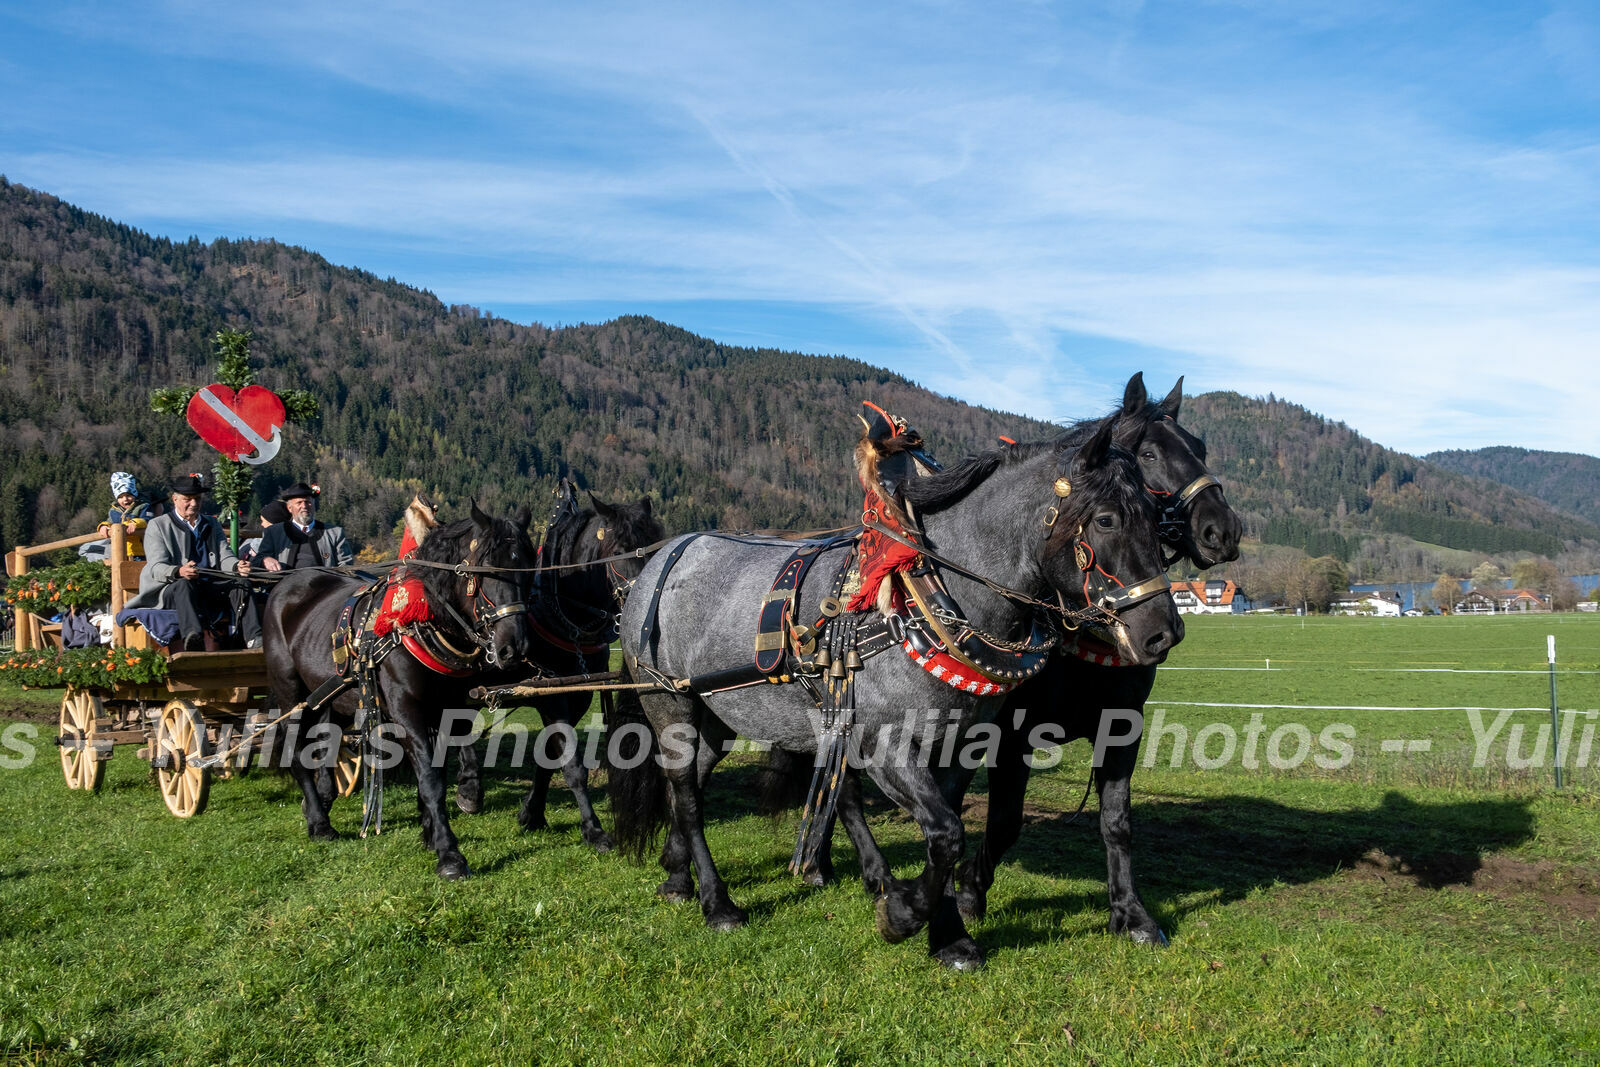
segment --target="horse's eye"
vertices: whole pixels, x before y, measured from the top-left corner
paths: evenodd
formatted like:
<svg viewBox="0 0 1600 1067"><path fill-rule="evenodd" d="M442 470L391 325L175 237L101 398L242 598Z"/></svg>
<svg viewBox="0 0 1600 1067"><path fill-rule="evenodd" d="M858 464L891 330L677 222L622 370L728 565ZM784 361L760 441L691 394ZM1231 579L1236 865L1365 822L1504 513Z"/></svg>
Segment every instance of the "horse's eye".
<svg viewBox="0 0 1600 1067"><path fill-rule="evenodd" d="M1156 453L1152 450L1146 450L1141 453L1140 457L1141 461L1149 463L1155 462L1157 458Z"/></svg>
<svg viewBox="0 0 1600 1067"><path fill-rule="evenodd" d="M1096 517L1095 521L1098 527L1102 529L1109 530L1113 529L1115 525L1114 519L1109 516L1103 515Z"/></svg>

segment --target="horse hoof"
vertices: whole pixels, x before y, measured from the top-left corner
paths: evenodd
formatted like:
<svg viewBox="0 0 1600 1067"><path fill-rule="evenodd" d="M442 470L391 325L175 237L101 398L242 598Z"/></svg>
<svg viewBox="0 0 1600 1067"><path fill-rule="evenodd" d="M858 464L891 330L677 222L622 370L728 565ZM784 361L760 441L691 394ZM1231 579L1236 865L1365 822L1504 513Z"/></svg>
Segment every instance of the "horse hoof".
<svg viewBox="0 0 1600 1067"><path fill-rule="evenodd" d="M441 859L436 868L436 873L440 878L453 881L467 879L470 875L470 870L464 859L458 857L454 858Z"/></svg>
<svg viewBox="0 0 1600 1067"><path fill-rule="evenodd" d="M589 842L597 854L606 854L614 851L614 843L608 835L602 832L594 839Z"/></svg>
<svg viewBox="0 0 1600 1067"><path fill-rule="evenodd" d="M713 931L723 933L743 928L748 922L747 914L741 909L735 907L719 916L707 918L707 927Z"/></svg>
<svg viewBox="0 0 1600 1067"><path fill-rule="evenodd" d="M456 807L460 813L468 815L475 815L481 812L481 798L467 798L458 795L456 799Z"/></svg>
<svg viewBox="0 0 1600 1067"><path fill-rule="evenodd" d="M1127 931L1127 937L1136 944L1145 944L1157 947L1167 947L1169 943L1168 939L1162 930L1158 927L1154 927L1147 929L1136 929Z"/></svg>
<svg viewBox="0 0 1600 1067"><path fill-rule="evenodd" d="M524 832L534 832L546 829L548 826L547 820L541 815L536 817L530 816L525 818L519 815L518 822Z"/></svg>
<svg viewBox="0 0 1600 1067"><path fill-rule="evenodd" d="M330 841L338 839L339 835L337 831L329 825L324 825L319 827L308 827L308 835L312 840Z"/></svg>
<svg viewBox="0 0 1600 1067"><path fill-rule="evenodd" d="M663 883L656 889L656 895L667 902L680 904L687 903L695 899L692 889L686 890L671 883Z"/></svg>
<svg viewBox="0 0 1600 1067"><path fill-rule="evenodd" d="M802 882L806 885L816 888L826 887L834 881L832 872L817 868L806 868L801 873Z"/></svg>
<svg viewBox="0 0 1600 1067"><path fill-rule="evenodd" d="M933 958L949 969L960 972L970 972L982 969L985 963L985 954L978 944L969 938L964 938L933 954Z"/></svg>
<svg viewBox="0 0 1600 1067"><path fill-rule="evenodd" d="M966 893L961 893L957 896L959 913L964 920L981 921L986 917L986 898L982 895L975 894L969 897Z"/></svg>
<svg viewBox="0 0 1600 1067"><path fill-rule="evenodd" d="M920 924L908 931L899 929L892 918L890 900L886 894L878 897L875 909L875 924L878 932L886 943L897 944L914 935L920 928Z"/></svg>

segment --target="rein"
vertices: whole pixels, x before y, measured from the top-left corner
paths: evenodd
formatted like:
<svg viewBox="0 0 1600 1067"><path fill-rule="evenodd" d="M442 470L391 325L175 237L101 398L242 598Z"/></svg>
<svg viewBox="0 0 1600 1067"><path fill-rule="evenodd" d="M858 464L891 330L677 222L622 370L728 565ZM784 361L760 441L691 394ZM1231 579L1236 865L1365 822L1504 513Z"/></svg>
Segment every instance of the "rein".
<svg viewBox="0 0 1600 1067"><path fill-rule="evenodd" d="M1158 525L1159 538L1164 545L1181 549L1188 529L1188 505L1200 493L1212 487L1221 487L1221 482L1206 470L1175 495L1170 492L1146 488L1154 496L1167 499L1161 503L1162 510ZM1163 548L1163 564L1169 567L1184 555L1182 551L1174 552L1169 556Z"/></svg>

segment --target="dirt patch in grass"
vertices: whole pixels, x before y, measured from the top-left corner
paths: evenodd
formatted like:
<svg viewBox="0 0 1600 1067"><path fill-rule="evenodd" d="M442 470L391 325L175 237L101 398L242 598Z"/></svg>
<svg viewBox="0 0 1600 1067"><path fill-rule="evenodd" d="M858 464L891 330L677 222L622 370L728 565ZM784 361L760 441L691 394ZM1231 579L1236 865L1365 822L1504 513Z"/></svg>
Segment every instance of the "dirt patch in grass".
<svg viewBox="0 0 1600 1067"><path fill-rule="evenodd" d="M1600 920L1600 871L1566 867L1549 860L1531 861L1495 854L1481 856L1446 853L1414 857L1399 857L1374 848L1339 876L1354 881L1377 881L1386 885L1447 891L1488 893L1504 899L1535 898L1550 917L1574 920Z"/></svg>

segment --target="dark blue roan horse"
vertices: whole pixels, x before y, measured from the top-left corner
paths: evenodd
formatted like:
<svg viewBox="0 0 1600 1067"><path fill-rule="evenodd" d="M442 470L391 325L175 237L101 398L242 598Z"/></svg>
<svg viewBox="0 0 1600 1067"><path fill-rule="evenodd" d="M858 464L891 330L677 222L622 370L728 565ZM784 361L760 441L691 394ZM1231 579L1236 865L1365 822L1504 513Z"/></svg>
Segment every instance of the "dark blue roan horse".
<svg viewBox="0 0 1600 1067"><path fill-rule="evenodd" d="M645 563L640 557L613 558L653 545L665 537L647 496L632 504L610 505L589 492L590 509L578 505L574 484L563 477L558 483L555 507L538 550L538 570L528 605L529 645L528 660L543 676L563 678L610 671L610 648L616 637L616 618L625 594ZM569 742L563 733L560 770L579 812L582 838L599 852L611 851L613 844L596 815L587 789L588 775L580 745ZM530 699L546 728L559 722L574 730L589 708L594 694L590 690L544 694ZM519 809L518 822L525 831L546 828L546 807L553 771L545 760L535 765L530 787ZM482 798L474 746L459 748L464 794L457 798L466 808L476 811Z"/></svg>
<svg viewBox="0 0 1600 1067"><path fill-rule="evenodd" d="M423 843L438 854L437 874L452 879L468 877L469 868L460 851L446 812L444 775L433 753L444 708L468 706L467 693L481 672L503 669L524 658L529 650L529 631L524 610L534 565L534 550L528 535L530 515L525 507L509 518L490 518L473 505L470 518L435 527L416 551L410 572L420 578L435 618L418 655L397 646L376 667L376 691L386 718L402 727L400 742L417 779L417 799ZM280 708L292 709L337 675L329 642L340 624L346 603L368 583L340 572L295 570L280 582L268 598L262 631L270 686ZM302 723L292 772L303 792L307 833L314 838L336 838L327 813L335 792L330 774L308 767L306 756L319 721L350 729L358 710L358 689L336 696L311 720ZM444 673L423 663L425 658L452 672Z"/></svg>
<svg viewBox="0 0 1600 1067"><path fill-rule="evenodd" d="M1156 676L1155 665L1129 662L1089 635L1080 633L1054 654L1044 670L1011 693L998 719L1005 727L988 776L987 830L973 857L958 867L958 902L965 917L983 918L996 863L1015 842L1021 827L1036 730L1059 742L1096 738L1108 711L1131 711L1141 716ZM1178 425L1183 379L1159 403L1148 398L1141 374L1129 380L1121 407L1109 417L1081 424L1069 431L1067 441L1081 441L1110 425L1117 444L1134 454L1146 489L1161 505L1163 542L1204 569L1237 558L1241 522L1225 501L1221 486L1205 467L1205 444ZM1139 737L1134 734L1125 743L1108 745L1093 773L1100 800L1100 827L1107 858L1110 929L1140 942L1165 943L1164 933L1146 910L1135 889L1131 865L1131 775L1136 764ZM861 823L859 782L851 777L839 802L839 814L857 845L865 884L871 890L889 868ZM827 827L821 825L806 843L801 873L808 883L821 885L832 878ZM923 490L914 482L908 494L915 499ZM966 781L955 784L964 793Z"/></svg>
<svg viewBox="0 0 1600 1067"><path fill-rule="evenodd" d="M618 843L637 854L671 818L662 864L669 876L657 892L670 899L690 899L696 888L707 924L716 930L743 926L747 914L732 902L705 842L701 786L735 733L799 754L815 754L824 735L810 685L737 682L740 667L751 662L755 621L796 544L712 534L688 536L663 548L646 567L622 614L622 648L633 677L661 685L639 699L659 758L626 760L611 773ZM1064 440L989 452L953 469L915 482L926 546L962 568L944 575L951 599L942 623L1020 661L1047 648L1035 616L1044 600L1087 611L1088 561L1103 574L1120 576L1129 593L1108 617L1118 653L1136 664L1158 664L1181 635L1181 625L1166 585L1157 539L1159 513L1131 454L1113 445L1110 424L1076 446ZM963 850L962 823L941 789L936 770L947 740L995 717L1004 689L935 664L935 656L916 651L914 635L904 633L859 666L854 675L854 760L918 823L926 842L926 865L920 877L902 880L886 871L876 887L878 930L889 941L903 940L927 925L931 955L957 970L981 966L982 951L966 932L948 887ZM797 619L825 616L826 581L801 586ZM825 576L839 571L848 547L816 545L814 569ZM832 622L853 626L866 615L841 615ZM941 709L933 715L907 713L907 709Z"/></svg>

